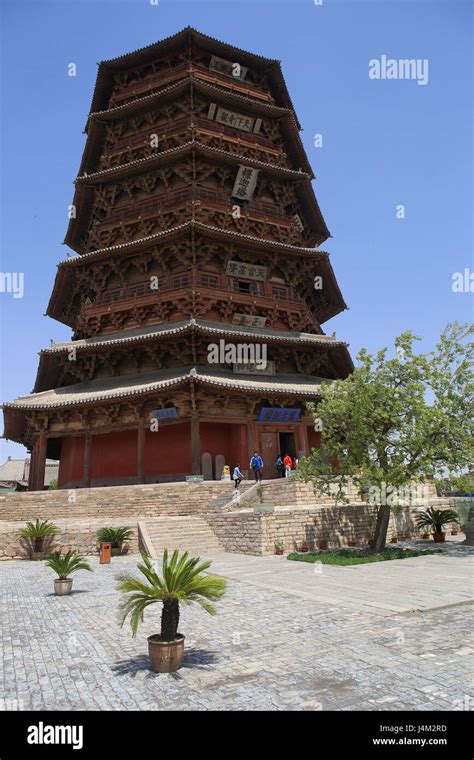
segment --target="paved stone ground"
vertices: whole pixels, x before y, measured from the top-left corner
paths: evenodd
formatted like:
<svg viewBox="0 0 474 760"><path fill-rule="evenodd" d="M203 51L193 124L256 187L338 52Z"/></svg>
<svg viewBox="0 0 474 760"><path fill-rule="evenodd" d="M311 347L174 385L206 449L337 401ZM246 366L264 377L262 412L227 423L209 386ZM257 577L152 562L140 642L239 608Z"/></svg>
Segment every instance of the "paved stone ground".
<svg viewBox="0 0 474 760"><path fill-rule="evenodd" d="M229 578L229 588L214 619L196 606L184 608L180 629L187 635L185 660L180 671L171 675L156 674L149 670L146 637L159 629L159 610L145 612L145 621L135 640L128 627L120 629L115 620L118 596L114 588L117 572L134 569L136 557L117 558L111 566L100 566L96 558L91 559L95 573L77 572L71 597L55 597L52 592L54 574L40 562L3 562L0 567L0 610L3 668L0 672L0 706L11 707L15 699L23 709L236 710L446 710L474 708L469 671L472 666L472 616L468 600L472 579L472 548L450 545L442 555L340 568L323 566L321 573L309 564L293 563L279 557L252 558L241 555L220 555L214 558L215 570Z"/></svg>

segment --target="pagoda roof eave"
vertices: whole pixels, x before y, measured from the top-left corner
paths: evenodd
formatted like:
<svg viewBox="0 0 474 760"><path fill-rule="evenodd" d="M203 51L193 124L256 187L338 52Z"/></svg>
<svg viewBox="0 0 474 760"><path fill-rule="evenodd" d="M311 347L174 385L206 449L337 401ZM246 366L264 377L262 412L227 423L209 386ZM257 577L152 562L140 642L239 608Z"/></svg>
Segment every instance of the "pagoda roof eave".
<svg viewBox="0 0 474 760"><path fill-rule="evenodd" d="M207 233L212 237L218 237L224 240L229 239L240 239L243 243L250 242L256 247L263 249L279 250L307 257L328 256L327 252L314 248L301 246L260 238L231 230L219 228L191 219L176 226L133 241L118 244L59 261L58 266L75 266L90 260L105 258L118 252L141 251L155 241L174 236L189 228L193 227Z"/></svg>
<svg viewBox="0 0 474 760"><path fill-rule="evenodd" d="M60 261L57 266L57 271L52 293L45 314L72 327L73 321L65 321L63 317L59 316L58 304L66 301L69 292L68 287L71 282L70 275L71 268L81 266L90 261L96 261L123 254L135 252L140 253L151 245L180 236L183 232L195 230L206 238L217 239L227 243L240 242L244 245L250 243L254 251L267 251L278 252L297 257L318 261L326 268L331 283L334 296L335 310L327 319L332 318L342 311L348 308L344 300L333 270L328 253L318 249L301 247L277 241L266 240L234 231L213 227L194 220L190 220L172 228L141 239L101 249L85 254Z"/></svg>
<svg viewBox="0 0 474 760"><path fill-rule="evenodd" d="M203 93L227 103L236 108L246 109L254 114L277 118L282 122L284 130L288 131L290 144L301 163L301 168L314 179L314 174L301 139L300 130L292 110L271 104L253 100L246 96L226 90L217 85L208 83L190 75L159 91L136 99L126 104L102 111L89 114L85 131L88 135L78 175L88 171L90 161L97 161L100 151L100 132L99 127L104 128L104 122L120 118L129 114L138 113L168 99L175 97L190 86Z"/></svg>
<svg viewBox="0 0 474 760"><path fill-rule="evenodd" d="M76 208L76 216L70 219L64 242L81 255L83 246L78 240L82 228L86 225L91 212L94 196L94 185L140 174L181 158L194 151L199 155L219 160L226 164L233 165L238 162L259 170L266 175L295 181L298 185L307 183L308 187L302 192L302 201L305 205L310 219L314 219L314 229L319 245L331 236L311 186L311 176L301 171L289 169L238 154L232 154L225 150L204 145L194 138L183 145L163 151L154 156L134 160L123 165L103 170L84 176L77 177L75 182L76 186L72 205Z"/></svg>
<svg viewBox="0 0 474 760"><path fill-rule="evenodd" d="M234 339L250 340L279 345L288 345L298 348L319 348L337 352L345 372L349 374L353 368L347 343L337 340L333 336L276 330L265 328L248 327L193 318L179 322L148 326L110 334L61 343L40 351L40 359L33 393L45 390L48 374L51 380L50 369L74 348L76 356L80 354L93 355L105 350L165 341L193 333L198 336L230 337Z"/></svg>
<svg viewBox="0 0 474 760"><path fill-rule="evenodd" d="M99 64L90 110L92 112L101 110L108 102L115 72L146 63L156 58L157 54L175 49L193 39L204 48L223 56L237 54L244 65L253 66L267 72L284 105L295 111L281 69L280 62L275 59L269 59L241 49L204 34L189 26L182 30L160 41L112 59L104 60Z"/></svg>
<svg viewBox="0 0 474 760"><path fill-rule="evenodd" d="M24 440L26 425L26 416L36 412L44 414L83 408L99 407L109 403L141 401L157 394L188 385L202 386L249 396L260 397L264 396L274 398L316 399L322 396L322 385L333 381L301 375L281 375L274 377L261 377L237 375L222 371L210 372L208 367L197 367L177 368L172 372L158 372L141 375L117 377L91 381L20 397L13 402L1 404L5 419L4 438L20 442Z"/></svg>
<svg viewBox="0 0 474 760"><path fill-rule="evenodd" d="M115 179L121 176L133 176L141 173L144 167L166 164L169 160L193 150L199 153L221 157L226 163L233 163L237 160L243 160L246 164L259 168L269 175L310 181L311 175L301 171L278 166L274 164L250 158L241 154L232 154L225 150L206 145L193 138L181 145L160 152L155 156L147 157L131 161L124 164L77 177L75 181L77 185L85 185L102 183L110 178Z"/></svg>
<svg viewBox="0 0 474 760"><path fill-rule="evenodd" d="M78 253L82 253L83 246L78 242L80 231L87 223L92 207L94 196L93 185L116 181L122 178L135 176L181 158L192 152L233 165L238 162L254 168L269 176L293 180L299 184L306 182L310 184L311 176L302 172L279 166L238 154L205 145L197 140L192 139L182 145L161 152L154 156L136 159L125 164L78 177L75 182L76 187L72 204L76 209L76 217L70 218L64 243L69 246ZM319 242L326 240L330 234L315 197L311 199L307 192L303 195L308 209L317 219L315 228L322 231L319 237ZM311 195L315 195L311 188Z"/></svg>

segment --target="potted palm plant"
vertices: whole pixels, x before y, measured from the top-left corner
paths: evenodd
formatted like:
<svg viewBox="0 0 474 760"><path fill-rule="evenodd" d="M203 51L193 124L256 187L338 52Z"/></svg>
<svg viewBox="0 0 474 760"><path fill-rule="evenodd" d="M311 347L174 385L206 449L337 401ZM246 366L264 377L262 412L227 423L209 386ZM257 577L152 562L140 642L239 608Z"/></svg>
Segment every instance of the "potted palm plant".
<svg viewBox="0 0 474 760"><path fill-rule="evenodd" d="M73 579L68 576L81 569L91 571L93 570L90 566L78 552L73 551L69 551L63 556L59 551L52 554L46 564L46 566L51 568L58 576L54 581L54 591L55 595L69 595L71 592Z"/></svg>
<svg viewBox="0 0 474 760"><path fill-rule="evenodd" d="M112 527L106 527L99 529L96 535L97 540L99 543L108 542L111 544L111 556L119 556L123 550L123 544L130 539L133 534L133 530L127 526L120 526L116 527L110 526Z"/></svg>
<svg viewBox="0 0 474 760"><path fill-rule="evenodd" d="M431 507L418 516L416 521L418 528L431 528L434 541L438 543L441 543L445 541L445 533L443 529L446 524L449 523L459 524L459 519L457 514L454 510L446 509L442 510Z"/></svg>
<svg viewBox="0 0 474 760"><path fill-rule="evenodd" d="M161 576L157 573L150 559L145 553L141 552L142 562L136 566L144 578L135 577L129 574L121 574L118 578L118 590L125 595L119 605L119 624L123 626L128 616L133 636L136 636L145 609L150 605L157 603L162 604L160 633L149 636L147 640L150 660L154 671L164 673L176 671L180 667L184 651L184 635L178 632L180 613L180 604L199 603L209 614L216 615L216 607L211 603L223 597L228 582L223 578L201 574L211 566L211 561L201 562L199 557L190 558L187 551L180 555L178 550L174 550L170 561L168 557L168 550L164 549Z"/></svg>
<svg viewBox="0 0 474 760"><path fill-rule="evenodd" d="M51 522L47 521L41 521L37 518L35 522L27 522L25 527L18 532L19 537L26 539L30 542L31 548L31 560L40 560L44 559L46 553L44 549L45 540L53 537L59 533L59 528Z"/></svg>
<svg viewBox="0 0 474 760"><path fill-rule="evenodd" d="M278 555L283 555L284 552L284 548L282 543L278 541L278 542L275 543L275 554Z"/></svg>

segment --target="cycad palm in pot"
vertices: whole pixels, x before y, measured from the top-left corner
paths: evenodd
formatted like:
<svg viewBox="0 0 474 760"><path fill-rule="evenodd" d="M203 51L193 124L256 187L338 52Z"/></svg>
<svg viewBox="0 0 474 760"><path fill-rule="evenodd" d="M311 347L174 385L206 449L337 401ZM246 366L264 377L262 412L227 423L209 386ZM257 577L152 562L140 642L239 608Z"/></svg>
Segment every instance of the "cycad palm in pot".
<svg viewBox="0 0 474 760"><path fill-rule="evenodd" d="M213 603L222 597L226 589L226 579L214 576L201 574L210 567L211 562L201 562L199 557L190 558L187 551L180 556L177 549L168 560L168 550L164 549L161 576L156 571L149 557L142 553L142 562L137 566L143 578L124 573L118 577L118 588L124 595L119 608L119 622L122 627L128 617L133 635L136 636L145 609L152 604L162 603L161 632L148 637L149 656L153 670L163 673L176 671L180 667L184 651L184 635L178 632L180 613L180 605L187 605L195 602L213 616L217 611Z"/></svg>
<svg viewBox="0 0 474 760"><path fill-rule="evenodd" d="M445 538L444 526L449 523L453 523L459 526L459 520L458 515L455 511L448 509L437 509L431 507L418 516L416 521L418 528L431 528L434 541L438 543L444 542Z"/></svg>
<svg viewBox="0 0 474 760"><path fill-rule="evenodd" d="M53 553L45 565L51 568L58 576L54 581L54 591L55 595L66 595L71 594L73 579L68 576L81 569L91 571L93 570L81 555L74 551L68 551L65 555L61 555L60 552Z"/></svg>
<svg viewBox="0 0 474 760"><path fill-rule="evenodd" d="M112 527L106 527L99 529L96 536L99 543L107 542L111 542L111 556L119 556L122 552L124 543L130 540L130 539L133 534L133 530L127 526L122 526L116 527L110 526Z"/></svg>
<svg viewBox="0 0 474 760"><path fill-rule="evenodd" d="M31 544L31 559L36 560L44 558L44 548L45 540L53 537L59 533L59 527L48 521L41 521L37 518L34 523L30 521L26 523L26 526L19 531L18 534L21 538L27 539Z"/></svg>

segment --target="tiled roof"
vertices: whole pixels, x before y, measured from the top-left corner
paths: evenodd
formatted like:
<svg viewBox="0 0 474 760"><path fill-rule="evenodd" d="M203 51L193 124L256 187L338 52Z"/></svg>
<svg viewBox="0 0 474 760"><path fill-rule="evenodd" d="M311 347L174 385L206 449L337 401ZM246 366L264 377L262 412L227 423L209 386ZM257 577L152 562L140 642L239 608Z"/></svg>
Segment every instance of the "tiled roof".
<svg viewBox="0 0 474 760"><path fill-rule="evenodd" d="M123 55L100 62L91 105L90 111L94 112L100 109L102 103L107 100L108 94L111 90L114 72L139 65L153 59L155 55L167 48L171 49L186 42L186 38L193 38L202 44L207 45L222 55L236 53L244 64L255 65L265 68L272 79L273 85L279 92L281 99L288 108L294 109L281 69L280 62L275 59L270 59L241 49L202 33L189 26L174 34L157 42Z"/></svg>
<svg viewBox="0 0 474 760"><path fill-rule="evenodd" d="M168 229L159 232L133 241L118 244L86 253L76 257L66 259L59 262L58 266L69 265L67 266L77 265L86 260L119 250L128 250L160 239L168 235L170 236L185 229L194 227L207 232L239 239L260 245L262 247L269 247L278 250L285 250L300 255L329 258L329 254L321 250L261 238L235 231L211 226L195 220L192 219Z"/></svg>
<svg viewBox="0 0 474 760"><path fill-rule="evenodd" d="M79 184L88 184L97 179L101 180L110 177L114 178L119 174L127 174L130 168L141 168L147 164L151 166L161 163L164 159L186 153L193 149L204 154L216 155L233 163L239 161L251 166L262 169L274 174L301 179L310 180L310 176L304 172L278 166L274 164L250 158L244 155L229 152L222 149L206 145L193 138L181 145L160 152L156 155L133 160L119 166L109 168L77 177L75 181Z"/></svg>
<svg viewBox="0 0 474 760"><path fill-rule="evenodd" d="M73 346L80 351L96 347L133 343L150 338L173 336L193 330L197 333L220 335L230 334L234 337L255 338L275 342L289 342L300 344L335 346L348 345L330 336L254 327L250 327L190 318L190 319L172 323L165 323L161 325L154 325L98 336L55 344L51 347L41 351L42 354L68 353Z"/></svg>
<svg viewBox="0 0 474 760"><path fill-rule="evenodd" d="M211 373L208 367L199 367L170 370L131 376L124 376L94 380L20 397L13 402L4 404L3 409L32 410L43 410L86 405L98 402L104 402L147 395L189 382L257 393L284 394L291 394L315 397L320 393L320 381L309 376L285 375L258 378L217 371Z"/></svg>

